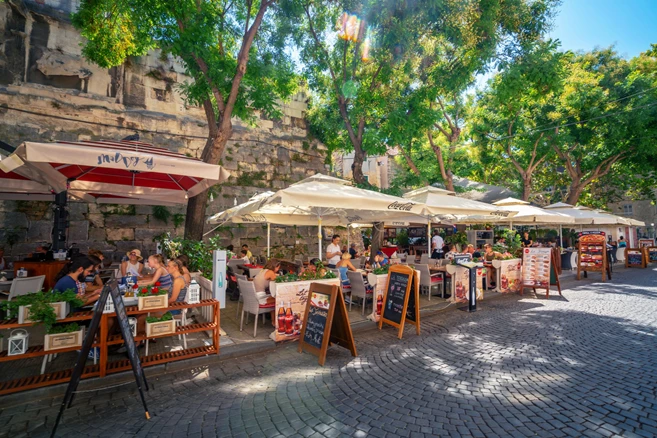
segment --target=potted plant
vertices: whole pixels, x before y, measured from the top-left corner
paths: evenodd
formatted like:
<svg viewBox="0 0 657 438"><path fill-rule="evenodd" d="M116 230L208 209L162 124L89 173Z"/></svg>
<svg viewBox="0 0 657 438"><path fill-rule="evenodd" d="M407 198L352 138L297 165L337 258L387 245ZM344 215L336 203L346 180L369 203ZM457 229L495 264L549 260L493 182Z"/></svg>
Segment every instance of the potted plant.
<svg viewBox="0 0 657 438"><path fill-rule="evenodd" d="M13 300L0 303L0 307L8 312L8 318L18 318L19 324L34 323L42 323L46 325L46 329L49 329L57 320L66 318L69 312L70 308L81 307L84 303L73 290L69 290L62 293L40 292L18 296Z"/></svg>
<svg viewBox="0 0 657 438"><path fill-rule="evenodd" d="M172 314L170 312L166 312L162 317L150 316L146 318L146 337L159 336L171 334L175 334L175 321Z"/></svg>
<svg viewBox="0 0 657 438"><path fill-rule="evenodd" d="M77 347L81 347L84 337L84 328L79 326L77 323L72 323L68 324L58 324L54 325L48 329L44 339L44 351L48 351L67 348Z"/></svg>
<svg viewBox="0 0 657 438"><path fill-rule="evenodd" d="M166 289L160 289L160 283L156 282L154 285L142 286L139 287L139 291L137 295L138 299L138 310L146 310L168 308L168 294Z"/></svg>

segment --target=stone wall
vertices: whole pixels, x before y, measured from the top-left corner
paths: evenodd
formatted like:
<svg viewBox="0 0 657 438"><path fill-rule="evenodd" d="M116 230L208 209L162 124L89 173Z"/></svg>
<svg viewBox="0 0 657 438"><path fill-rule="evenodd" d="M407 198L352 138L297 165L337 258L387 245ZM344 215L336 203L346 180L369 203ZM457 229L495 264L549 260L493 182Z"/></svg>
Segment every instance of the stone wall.
<svg viewBox="0 0 657 438"><path fill-rule="evenodd" d="M81 37L68 20L68 13L77 7L78 1L13 1L0 3L0 35L4 42L0 47L0 140L15 147L24 141L89 140L108 139L117 140L136 133L140 140L193 156L200 156L207 134L207 125L202 108L188 105L178 91L177 84L189 81L180 62L157 51L140 58L131 58L122 66L107 70L88 63L81 56ZM302 91L287 102L280 102L283 117L279 120L266 120L257 113L253 126L234 119L234 134L227 147L221 164L232 173L228 182L214 188L206 214L212 214L246 201L256 193L279 189L318 172L325 172L326 147L308 138L305 119L307 97ZM168 230L176 235L181 233L182 225L174 228L173 219L167 224L155 219L151 206L121 207L70 203L70 220L69 241L85 249L89 246L121 254L134 246L148 252L154 249L153 236ZM31 252L37 244L51 241L52 211L49 204L18 201L0 202L0 243L16 256ZM260 253L267 240L262 226L219 228L222 241L236 245L247 243ZM298 240L309 241L309 252L316 253L316 228L307 227L296 234L288 231L272 233L272 243L292 245ZM184 215L184 209L170 209L171 214Z"/></svg>

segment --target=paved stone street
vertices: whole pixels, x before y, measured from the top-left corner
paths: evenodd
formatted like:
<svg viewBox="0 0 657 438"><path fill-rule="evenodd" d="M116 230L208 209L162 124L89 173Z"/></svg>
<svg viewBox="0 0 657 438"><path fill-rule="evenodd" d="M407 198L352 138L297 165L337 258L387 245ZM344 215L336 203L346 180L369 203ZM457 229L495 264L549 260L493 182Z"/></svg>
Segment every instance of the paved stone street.
<svg viewBox="0 0 657 438"><path fill-rule="evenodd" d="M146 395L153 418L147 422L133 384L102 391L79 394L60 427L58 436L99 436L282 437L487 436L657 436L657 268L628 270L617 268L612 282L600 283L598 274L580 282L568 282L563 298L505 296L480 303L477 314L450 310L423 318L420 338L408 326L403 341L398 340L393 329L357 331L355 336L360 357L351 359L347 351L337 347L329 349L326 367L319 367L315 356L297 353L295 344L279 347L273 352L223 361L206 367L164 375L150 382L154 388ZM0 412L0 436L45 436L53 424L61 397L10 407Z"/></svg>

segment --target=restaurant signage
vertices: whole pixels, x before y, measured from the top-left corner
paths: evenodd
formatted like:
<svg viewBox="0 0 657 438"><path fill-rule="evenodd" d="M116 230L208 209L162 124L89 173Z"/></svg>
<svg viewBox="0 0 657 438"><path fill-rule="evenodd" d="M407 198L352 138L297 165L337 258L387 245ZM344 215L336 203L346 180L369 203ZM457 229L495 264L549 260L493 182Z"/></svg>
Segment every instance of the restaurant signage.
<svg viewBox="0 0 657 438"><path fill-rule="evenodd" d="M545 289L547 298L549 299L550 285L550 277L551 271L555 277L559 293L561 296L561 289L558 274L556 270L555 255L551 248L523 248L522 274L520 290L522 296L524 288L529 287L536 291L536 289Z"/></svg>
<svg viewBox="0 0 657 438"><path fill-rule="evenodd" d="M647 248L625 248L625 262L626 268L630 267L634 267L647 268L647 257L648 253Z"/></svg>
<svg viewBox="0 0 657 438"><path fill-rule="evenodd" d="M411 211L413 207L418 204L416 204L412 202L401 203L396 201L390 204L386 207L390 210L407 211Z"/></svg>
<svg viewBox="0 0 657 438"><path fill-rule="evenodd" d="M579 246L577 267L578 269L577 278L579 281L581 272L602 272L602 281L605 282L607 277L611 278L608 264L607 253L607 246L606 233L599 231L584 231L579 233Z"/></svg>
<svg viewBox="0 0 657 438"><path fill-rule="evenodd" d="M655 243L654 239L639 239L639 247L643 248L644 247L651 247L655 245Z"/></svg>
<svg viewBox="0 0 657 438"><path fill-rule="evenodd" d="M306 351L319 356L319 364L324 366L327 350L329 344L342 346L350 351L353 357L357 356L356 349L343 296L339 286L319 283L311 283L309 289L309 298L306 304L298 348L299 352Z"/></svg>
<svg viewBox="0 0 657 438"><path fill-rule="evenodd" d="M451 301L454 303L465 303L469 302L470 270L464 265L471 262L465 259L456 265L446 265L447 272L451 275ZM476 300L484 300L484 295L483 280L486 273L485 268L478 267L476 277Z"/></svg>
<svg viewBox="0 0 657 438"><path fill-rule="evenodd" d="M655 246L649 246L651 247L647 247L648 257L648 262L651 263L657 263L657 247Z"/></svg>
<svg viewBox="0 0 657 438"><path fill-rule="evenodd" d="M398 328L398 338L402 339L405 322L407 321L416 327L416 333L420 335L419 294L419 280L416 271L412 268L402 265L394 265L389 268L388 276L382 304L383 309L381 317L379 321L379 330L384 323L392 326Z"/></svg>
<svg viewBox="0 0 657 438"><path fill-rule="evenodd" d="M497 291L501 293L515 293L520 291L521 281L522 264L521 259L511 259L509 260L494 260L492 265L496 268L497 280L496 278Z"/></svg>

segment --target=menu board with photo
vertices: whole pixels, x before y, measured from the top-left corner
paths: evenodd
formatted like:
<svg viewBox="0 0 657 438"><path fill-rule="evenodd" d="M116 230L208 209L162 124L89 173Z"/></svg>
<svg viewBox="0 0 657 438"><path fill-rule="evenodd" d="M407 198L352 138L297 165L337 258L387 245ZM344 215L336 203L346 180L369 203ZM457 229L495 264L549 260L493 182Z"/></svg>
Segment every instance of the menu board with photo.
<svg viewBox="0 0 657 438"><path fill-rule="evenodd" d="M515 293L520 291L521 283L522 264L520 259L513 259L509 260L501 260L496 263L494 261L494 265L500 265L497 268L498 277L497 282L497 291L501 293Z"/></svg>
<svg viewBox="0 0 657 438"><path fill-rule="evenodd" d="M626 267L636 267L647 268L647 260L649 255L647 247L643 248L626 248L625 253L625 261Z"/></svg>
<svg viewBox="0 0 657 438"><path fill-rule="evenodd" d="M524 248L523 251L522 278L522 286L541 288L549 288L550 280L551 248Z"/></svg>
<svg viewBox="0 0 657 438"><path fill-rule="evenodd" d="M655 245L655 243L654 239L639 239L639 247L643 248L644 247L651 247Z"/></svg>
<svg viewBox="0 0 657 438"><path fill-rule="evenodd" d="M464 267L456 265L448 265L448 271L452 277L452 292L451 301L455 303L467 303L469 300L470 274L468 269ZM485 272L485 268L477 268L477 275L476 285L477 295L477 300L483 300L484 298L483 280Z"/></svg>
<svg viewBox="0 0 657 438"><path fill-rule="evenodd" d="M581 232L579 235L579 265L582 271L602 271L605 269L606 257L606 238L604 232Z"/></svg>
<svg viewBox="0 0 657 438"><path fill-rule="evenodd" d="M275 320L276 328L274 332L274 340L278 342L290 340L297 340L301 332L310 286L312 281L297 281L299 282L279 283L275 284L276 316ZM322 280L317 283L340 285L339 278L328 280Z"/></svg>

